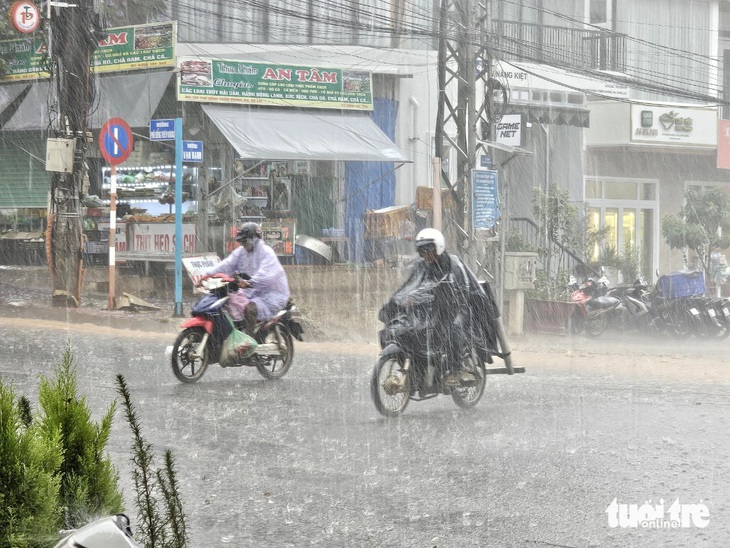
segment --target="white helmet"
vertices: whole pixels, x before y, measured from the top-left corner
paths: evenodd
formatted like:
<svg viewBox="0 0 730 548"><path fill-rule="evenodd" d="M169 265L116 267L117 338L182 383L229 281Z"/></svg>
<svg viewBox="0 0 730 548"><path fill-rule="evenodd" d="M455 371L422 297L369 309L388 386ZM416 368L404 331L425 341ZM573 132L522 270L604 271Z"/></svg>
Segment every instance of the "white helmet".
<svg viewBox="0 0 730 548"><path fill-rule="evenodd" d="M436 255L439 256L445 251L445 240L443 234L439 231L433 228L427 228L420 231L416 236L415 243L416 250L418 251L427 246L434 246Z"/></svg>

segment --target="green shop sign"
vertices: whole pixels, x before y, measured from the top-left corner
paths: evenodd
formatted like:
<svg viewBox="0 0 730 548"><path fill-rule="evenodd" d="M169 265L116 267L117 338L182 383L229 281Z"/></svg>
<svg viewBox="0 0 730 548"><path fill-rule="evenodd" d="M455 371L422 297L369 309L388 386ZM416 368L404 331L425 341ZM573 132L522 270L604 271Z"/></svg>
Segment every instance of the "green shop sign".
<svg viewBox="0 0 730 548"><path fill-rule="evenodd" d="M302 66L191 58L178 58L178 99L184 101L322 108L372 110L373 106L371 73L313 66Z"/></svg>
<svg viewBox="0 0 730 548"><path fill-rule="evenodd" d="M176 22L166 22L134 26L109 28L105 32L105 37L99 42L92 59L92 67L95 72L127 71L175 66L174 50L176 38ZM46 37L38 33L31 37L21 39L0 41L0 54L8 55L8 70L2 81L12 81L45 78L50 77L46 67Z"/></svg>

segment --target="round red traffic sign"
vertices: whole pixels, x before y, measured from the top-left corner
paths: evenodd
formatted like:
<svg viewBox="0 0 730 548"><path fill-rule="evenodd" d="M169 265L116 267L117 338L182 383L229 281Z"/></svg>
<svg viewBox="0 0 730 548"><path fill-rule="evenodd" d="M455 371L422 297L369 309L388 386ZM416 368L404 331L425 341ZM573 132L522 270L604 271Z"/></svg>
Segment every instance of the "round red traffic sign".
<svg viewBox="0 0 730 548"><path fill-rule="evenodd" d="M98 144L102 156L110 165L117 165L123 163L129 156L132 150L133 144L133 139L132 132L128 124L122 118L111 118L102 127L100 131Z"/></svg>
<svg viewBox="0 0 730 548"><path fill-rule="evenodd" d="M32 33L37 29L40 23L40 14L38 8L33 2L27 1L17 1L11 5L9 13L10 21L17 30L22 33Z"/></svg>

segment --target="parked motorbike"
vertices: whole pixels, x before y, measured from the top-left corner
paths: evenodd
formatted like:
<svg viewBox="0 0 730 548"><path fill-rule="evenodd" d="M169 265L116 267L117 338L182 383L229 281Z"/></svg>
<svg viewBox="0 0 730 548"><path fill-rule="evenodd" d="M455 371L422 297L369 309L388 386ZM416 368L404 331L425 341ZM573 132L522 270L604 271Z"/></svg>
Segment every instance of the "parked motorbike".
<svg viewBox="0 0 730 548"><path fill-rule="evenodd" d="M588 285L581 287L590 280L591 286L593 282L591 278L588 278L580 285L575 277L571 275L568 282L565 287L568 292L570 300L578 305L568 320L568 325L567 332L574 334L578 334L583 332L585 319L587 312L585 302L591 298L591 287Z"/></svg>
<svg viewBox="0 0 730 548"><path fill-rule="evenodd" d="M702 296L693 296L686 299L691 316L693 333L697 338L704 339L712 339L710 338L722 339L726 338L730 333L728 326L724 321L724 313L722 320L718 312L717 307L713 301L713 299Z"/></svg>
<svg viewBox="0 0 730 548"><path fill-rule="evenodd" d="M722 339L727 338L730 334L730 299L723 297L716 297L708 299L710 305L715 312L716 317L718 321L722 326L722 330L718 330L715 337Z"/></svg>
<svg viewBox="0 0 730 548"><path fill-rule="evenodd" d="M570 330L574 333L584 332L587 337L598 337L607 329L613 310L620 305L620 299L606 295L609 282L604 274L598 281L588 278L570 294L571 302L575 302L579 305L570 317ZM568 287L575 287L575 280L572 276Z"/></svg>
<svg viewBox="0 0 730 548"><path fill-rule="evenodd" d="M435 322L440 321L431 314L430 305L434 300L433 290L438 282L420 285L410 291L402 303L396 303L392 297L380 312L379 318L386 323L385 328L378 333L381 351L371 377L371 396L378 411L386 417L397 416L404 411L411 400L420 401L432 398L442 394L451 396L456 405L463 408L473 408L483 396L486 380L486 371L484 363L473 349L463 349L461 365L468 378L459 378L457 386L449 385L443 375L447 357L443 347L434 340Z"/></svg>
<svg viewBox="0 0 730 548"><path fill-rule="evenodd" d="M123 513L99 519L81 528L67 532L65 537L53 548L141 548L140 544L136 543L132 535L129 518Z"/></svg>
<svg viewBox="0 0 730 548"><path fill-rule="evenodd" d="M636 279L632 285L618 286L608 290L607 296L614 297L620 300L615 310L612 325L617 329L624 332L633 331L639 331L643 333L661 331L653 302L648 297L649 283L641 276Z"/></svg>
<svg viewBox="0 0 730 548"><path fill-rule="evenodd" d="M192 317L182 324L182 330L176 339L171 349L171 363L173 372L180 381L186 383L194 383L202 377L210 363L220 363L223 345L233 328L230 320L223 308L229 297L229 293L238 289L237 279L223 274L218 274L199 282L204 294L193 306L191 312ZM286 306L271 319L258 323L252 335L258 345L251 356L242 355L234 363L233 367L255 367L265 379L279 379L288 372L294 353L293 338L302 340L303 328L292 316L296 308L291 298ZM236 328L242 329L244 325L240 322L235 324Z"/></svg>
<svg viewBox="0 0 730 548"><path fill-rule="evenodd" d="M667 275L659 275L657 270L657 281L652 291L646 296L654 305L657 316L657 325L675 339L685 339L698 332L698 324L705 321L701 318L702 312L695 297L704 294L705 289L703 276L699 276L695 273L678 272Z"/></svg>

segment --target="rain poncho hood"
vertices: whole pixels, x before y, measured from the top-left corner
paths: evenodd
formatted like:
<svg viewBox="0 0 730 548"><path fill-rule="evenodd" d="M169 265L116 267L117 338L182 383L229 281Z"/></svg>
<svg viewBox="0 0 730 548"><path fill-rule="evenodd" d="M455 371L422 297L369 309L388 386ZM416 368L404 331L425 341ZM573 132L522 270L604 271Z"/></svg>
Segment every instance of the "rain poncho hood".
<svg viewBox="0 0 730 548"><path fill-rule="evenodd" d="M257 320L269 319L285 306L290 294L287 277L285 272L274 250L263 241L257 238L253 249L249 254L243 246L237 247L220 263L206 270L206 274L222 273L232 276L236 274L247 274L250 278L251 287L238 291L244 294L247 299L256 303L257 307Z"/></svg>

